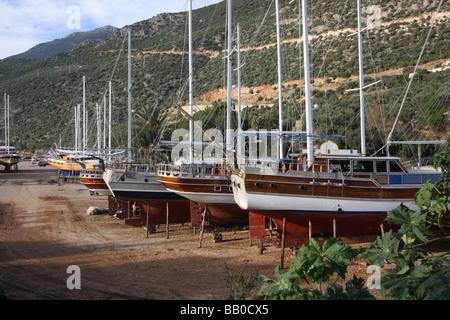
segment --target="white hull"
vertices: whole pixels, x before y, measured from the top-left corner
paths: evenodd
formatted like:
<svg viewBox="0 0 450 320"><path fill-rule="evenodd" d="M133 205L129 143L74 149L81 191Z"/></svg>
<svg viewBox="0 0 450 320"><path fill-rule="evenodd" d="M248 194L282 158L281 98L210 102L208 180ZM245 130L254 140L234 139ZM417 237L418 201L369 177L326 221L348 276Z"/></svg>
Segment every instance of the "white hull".
<svg viewBox="0 0 450 320"><path fill-rule="evenodd" d="M232 175L232 185L239 184L239 188L233 187L233 191L234 199L241 209L253 211L271 211L291 213L350 213L385 213L396 208L402 203L408 206L413 204L415 200L403 200L367 199L335 198L331 197L309 196L290 195L263 193L250 193L246 191L244 180L236 175Z"/></svg>
<svg viewBox="0 0 450 320"><path fill-rule="evenodd" d="M221 204L236 204L234 197L232 193L228 194L208 193L202 193L186 192L178 191L167 189L168 190L197 203L206 204L216 205Z"/></svg>

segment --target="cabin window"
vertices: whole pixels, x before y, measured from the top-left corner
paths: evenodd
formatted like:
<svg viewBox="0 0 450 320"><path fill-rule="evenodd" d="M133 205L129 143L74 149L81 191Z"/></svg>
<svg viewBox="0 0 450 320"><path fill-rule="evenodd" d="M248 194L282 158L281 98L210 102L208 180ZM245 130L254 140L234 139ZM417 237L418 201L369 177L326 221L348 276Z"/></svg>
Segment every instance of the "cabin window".
<svg viewBox="0 0 450 320"><path fill-rule="evenodd" d="M350 170L350 161L348 160L330 160L330 172L349 172Z"/></svg>
<svg viewBox="0 0 450 320"><path fill-rule="evenodd" d="M373 172L373 161L364 161L356 160L354 161L353 170L355 172Z"/></svg>
<svg viewBox="0 0 450 320"><path fill-rule="evenodd" d="M390 172L403 172L403 171L399 164L395 161L391 160L390 163Z"/></svg>
<svg viewBox="0 0 450 320"><path fill-rule="evenodd" d="M387 162L385 161L380 160L376 161L376 171L379 172L383 173L387 172Z"/></svg>
<svg viewBox="0 0 450 320"><path fill-rule="evenodd" d="M217 192L221 192L222 190L221 186L215 186L215 191Z"/></svg>

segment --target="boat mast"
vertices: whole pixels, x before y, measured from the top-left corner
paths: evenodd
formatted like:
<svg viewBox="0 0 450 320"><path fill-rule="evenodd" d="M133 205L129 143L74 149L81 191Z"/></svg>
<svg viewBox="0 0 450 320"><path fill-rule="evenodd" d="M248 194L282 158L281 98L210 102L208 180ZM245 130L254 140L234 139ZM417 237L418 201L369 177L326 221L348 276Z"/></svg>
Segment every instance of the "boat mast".
<svg viewBox="0 0 450 320"><path fill-rule="evenodd" d="M193 120L193 54L192 23L193 18L192 15L192 0L189 0L189 96L190 116ZM194 125L193 121L189 121L189 139L190 143L189 154L190 163L193 163L194 159L194 146L193 148L194 140Z"/></svg>
<svg viewBox="0 0 450 320"><path fill-rule="evenodd" d="M4 116L5 122L4 121L5 125L5 147L8 147L7 140L7 95L8 94L4 93L4 107L5 112Z"/></svg>
<svg viewBox="0 0 450 320"><path fill-rule="evenodd" d="M81 145L80 140L82 135L81 132L81 105L79 104L77 104L77 121L76 125L77 129L77 140L76 151L78 152L80 151Z"/></svg>
<svg viewBox="0 0 450 320"><path fill-rule="evenodd" d="M237 153L236 155L238 160L238 164L240 164L241 159L242 155L241 149L242 143L241 139L242 123L241 106L242 102L241 95L241 60L240 33L240 25L238 22L237 27L237 58L238 86L238 119L237 146L236 151L237 149Z"/></svg>
<svg viewBox="0 0 450 320"><path fill-rule="evenodd" d="M129 28L128 33L128 162L132 163L132 144L131 131L132 119L131 98L131 46L131 28Z"/></svg>
<svg viewBox="0 0 450 320"><path fill-rule="evenodd" d="M96 111L97 133L97 149L100 150L101 148L101 134L100 117L100 107L98 103L96 103Z"/></svg>
<svg viewBox="0 0 450 320"><path fill-rule="evenodd" d="M227 163L231 163L231 159L229 159L231 156L232 142L233 136L232 138L231 125L231 113L232 95L231 97L232 89L232 64L231 60L232 50L232 0L228 0L228 46L227 67L228 71L227 82L227 113L226 136L226 145Z"/></svg>
<svg viewBox="0 0 450 320"><path fill-rule="evenodd" d="M109 81L109 114L108 125L109 135L108 140L109 156L111 156L111 140L112 140L111 136L111 132L112 114L111 116L112 110L112 94L111 85L111 81Z"/></svg>
<svg viewBox="0 0 450 320"><path fill-rule="evenodd" d="M75 138L75 151L78 152L78 130L77 123L78 119L77 118L77 107L74 107L74 122Z"/></svg>
<svg viewBox="0 0 450 320"><path fill-rule="evenodd" d="M307 146L307 166L309 166L313 163L314 153L313 139L312 114L311 96L310 83L310 74L309 51L308 26L307 19L307 5L306 0L302 0L302 10L303 36L304 62L305 84L305 90L306 112Z"/></svg>
<svg viewBox="0 0 450 320"><path fill-rule="evenodd" d="M362 156L366 156L366 148L365 125L365 103L364 92L363 59L362 36L362 30L361 7L361 0L358 0L357 3L358 3L357 7L358 13L358 35L359 57L359 71L360 85L359 89L360 93L360 119L361 125L360 123L361 129L361 152Z"/></svg>
<svg viewBox="0 0 450 320"><path fill-rule="evenodd" d="M106 94L104 97L103 115L103 149L106 149Z"/></svg>
<svg viewBox="0 0 450 320"><path fill-rule="evenodd" d="M278 68L278 82L279 104L279 158L281 159L284 153L283 146L282 136L283 126L283 113L282 107L283 103L282 98L282 85L281 62L281 47L280 32L279 9L279 0L276 0L276 11L277 33L277 46Z"/></svg>
<svg viewBox="0 0 450 320"><path fill-rule="evenodd" d="M7 97L5 108L6 108L5 113L6 135L5 141L6 141L7 152L9 155L10 151L10 97L8 94Z"/></svg>
<svg viewBox="0 0 450 320"><path fill-rule="evenodd" d="M85 92L85 82L86 80L84 75L83 78L83 125L82 144L82 151L84 152L86 148L86 110L85 97L86 99Z"/></svg>

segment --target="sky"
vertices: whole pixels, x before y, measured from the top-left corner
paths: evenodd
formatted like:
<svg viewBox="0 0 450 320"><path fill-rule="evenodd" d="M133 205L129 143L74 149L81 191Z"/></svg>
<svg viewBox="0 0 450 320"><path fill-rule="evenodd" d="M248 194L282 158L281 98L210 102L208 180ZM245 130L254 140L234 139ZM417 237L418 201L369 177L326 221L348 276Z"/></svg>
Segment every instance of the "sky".
<svg viewBox="0 0 450 320"><path fill-rule="evenodd" d="M62 38L74 32L90 31L103 26L109 25L119 28L144 20L149 19L160 13L188 11L188 0L0 0L0 59L24 52L38 44ZM193 10L209 5L221 2L221 0L193 0Z"/></svg>

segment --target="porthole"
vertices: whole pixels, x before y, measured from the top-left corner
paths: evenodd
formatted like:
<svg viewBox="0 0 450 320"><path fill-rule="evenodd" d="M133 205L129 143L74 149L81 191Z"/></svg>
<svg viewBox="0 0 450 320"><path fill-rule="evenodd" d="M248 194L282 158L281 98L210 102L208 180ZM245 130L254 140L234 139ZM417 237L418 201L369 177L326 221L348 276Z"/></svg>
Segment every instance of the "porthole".
<svg viewBox="0 0 450 320"><path fill-rule="evenodd" d="M149 180L147 179L143 180L147 183Z"/></svg>
<svg viewBox="0 0 450 320"><path fill-rule="evenodd" d="M299 187L301 191L305 191L306 190L306 186L302 185Z"/></svg>
<svg viewBox="0 0 450 320"><path fill-rule="evenodd" d="M260 182L256 182L255 185L257 188L261 188L262 186Z"/></svg>
<svg viewBox="0 0 450 320"><path fill-rule="evenodd" d="M277 185L276 187L276 184L272 184L274 183L270 184L270 188L272 189L276 189Z"/></svg>

